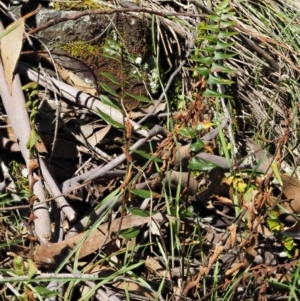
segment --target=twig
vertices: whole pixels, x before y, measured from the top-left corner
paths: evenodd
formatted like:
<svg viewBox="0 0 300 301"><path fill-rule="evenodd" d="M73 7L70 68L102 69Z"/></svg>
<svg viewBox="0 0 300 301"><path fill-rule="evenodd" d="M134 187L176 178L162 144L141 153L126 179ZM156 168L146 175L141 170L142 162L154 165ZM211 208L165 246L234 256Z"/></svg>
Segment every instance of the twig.
<svg viewBox="0 0 300 301"><path fill-rule="evenodd" d="M53 202L51 206L51 216L53 217L54 227L53 236L52 238L53 242L57 242L62 241L64 237L63 220L65 220L65 216L58 206L56 202Z"/></svg>
<svg viewBox="0 0 300 301"><path fill-rule="evenodd" d="M71 194L75 189L79 189L86 186L86 185L90 183L91 182L86 182L84 183L79 185L74 188L74 187L71 188L64 193L61 193L50 198L42 202L39 202L39 204L45 204L50 202L54 200L59 197L63 196L67 196ZM113 178L126 175L125 174L125 171L121 170L118 170L114 171L109 171L105 174L101 176L105 177L113 177ZM12 210L29 208L31 206L29 205L19 205L17 206L9 206L2 208L0 208L0 212L3 211L7 211Z"/></svg>
<svg viewBox="0 0 300 301"><path fill-rule="evenodd" d="M102 167L102 166L93 169L81 175L75 177L66 181L62 184L62 192L64 192L74 187L80 183L85 183L89 181L93 181L112 169L117 167L120 164L126 160L126 156L127 155L123 154L118 157L114 159L109 163ZM143 145L147 140L159 134L165 135L166 133L165 129L157 125L149 132L148 136L139 140L131 147L130 146L130 151L137 149Z"/></svg>
<svg viewBox="0 0 300 301"><path fill-rule="evenodd" d="M201 140L205 141L209 141L215 138L219 133L219 128L215 128L215 129L210 130L208 133L201 137ZM228 123L229 121L229 119L228 118L224 118L221 125L220 126L221 129L224 129Z"/></svg>
<svg viewBox="0 0 300 301"><path fill-rule="evenodd" d="M21 282L46 282L54 280L79 280L77 281L86 280L99 280L99 278L97 274L93 274L69 273L62 273L58 274L54 273L42 273L31 279L29 279L27 275L23 276L5 277L0 277L0 283Z"/></svg>
<svg viewBox="0 0 300 301"><path fill-rule="evenodd" d="M28 32L29 34L33 34L38 32L51 26L67 21L72 20L76 20L82 17L90 15L109 15L117 13L125 13L134 12L143 13L147 13L160 16L179 16L200 17L204 17L207 15L205 14L183 13L177 12L160 11L156 11L152 10L153 9L134 7L136 8L119 8L108 10L99 9L97 10L89 10L78 13L73 14L73 15L62 17L58 19L53 19Z"/></svg>
<svg viewBox="0 0 300 301"><path fill-rule="evenodd" d="M26 147L27 140L29 139L31 130L28 114L25 108L25 98L21 86L21 82L18 74L15 74L12 84L12 94L9 93L2 64L0 64L0 93L5 109L7 113L16 138L19 144L20 149L28 169L29 169L30 156L29 151ZM36 201L33 206L35 211L36 219L34 219L35 231L36 235L42 243L46 243L50 240L51 236L50 219L46 204L42 204ZM34 193L37 195L40 201L45 201L45 196L42 181L38 179L33 188ZM2 33L4 29L2 23L0 23L0 30Z"/></svg>
<svg viewBox="0 0 300 301"><path fill-rule="evenodd" d="M47 78L28 68L19 64L17 68L18 72L32 81L38 82L41 86L48 87L49 90L53 92L59 92L61 96L70 101L74 104L85 107L91 110L98 115L98 109L111 117L115 121L123 125L123 114L119 111L107 105L103 104L100 100L95 97L85 93L79 90L53 78ZM130 120L130 121L135 131L146 138L148 136L148 132L145 130L140 130L140 125L134 121ZM52 86L49 87L49 80L53 83L55 90L52 89Z"/></svg>
<svg viewBox="0 0 300 301"><path fill-rule="evenodd" d="M57 195L61 193L58 187L50 173L47 168L44 161L41 157L39 157L39 161L41 170L43 177L44 180L48 189L52 195ZM76 217L76 214L73 208L71 207L63 196L61 196L56 199L56 202L60 208L64 213L67 217L69 221L73 221Z"/></svg>

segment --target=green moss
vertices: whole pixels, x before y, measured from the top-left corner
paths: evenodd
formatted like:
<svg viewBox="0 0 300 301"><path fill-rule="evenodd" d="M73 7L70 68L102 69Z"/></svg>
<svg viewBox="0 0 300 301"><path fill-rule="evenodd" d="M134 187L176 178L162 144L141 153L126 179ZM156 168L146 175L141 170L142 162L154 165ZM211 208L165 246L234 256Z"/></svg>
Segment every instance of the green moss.
<svg viewBox="0 0 300 301"><path fill-rule="evenodd" d="M62 45L58 46L72 55L73 57L84 60L89 58L101 52L101 47L96 45L93 45L83 41L73 41Z"/></svg>
<svg viewBox="0 0 300 301"><path fill-rule="evenodd" d="M59 10L75 10L79 11L97 9L103 8L105 9L106 7L100 5L94 0L83 0L79 2L70 0L71 1L61 2L54 2L54 9Z"/></svg>

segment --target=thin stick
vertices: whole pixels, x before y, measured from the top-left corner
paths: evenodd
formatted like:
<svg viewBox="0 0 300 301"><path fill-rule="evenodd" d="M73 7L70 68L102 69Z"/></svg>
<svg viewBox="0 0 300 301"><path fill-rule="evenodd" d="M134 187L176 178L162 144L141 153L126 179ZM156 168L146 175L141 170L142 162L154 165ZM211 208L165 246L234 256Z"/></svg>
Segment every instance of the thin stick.
<svg viewBox="0 0 300 301"><path fill-rule="evenodd" d="M76 20L82 17L90 15L109 15L117 13L127 13L131 12L146 13L152 14L160 16L179 16L200 17L204 17L208 15L206 14L183 13L177 12L160 11L156 11L146 8L141 8L137 7L135 8L119 8L108 10L99 9L97 10L89 10L78 13L73 14L73 15L62 17L59 19L53 19L47 22L36 28L31 30L27 33L32 34L33 34L52 26L69 20Z"/></svg>

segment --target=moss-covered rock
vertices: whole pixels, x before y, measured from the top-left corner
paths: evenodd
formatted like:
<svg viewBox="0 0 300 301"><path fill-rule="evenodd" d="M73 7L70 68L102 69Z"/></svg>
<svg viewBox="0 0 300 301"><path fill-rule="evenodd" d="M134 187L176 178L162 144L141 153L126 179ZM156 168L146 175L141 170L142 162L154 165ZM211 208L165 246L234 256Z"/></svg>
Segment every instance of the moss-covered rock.
<svg viewBox="0 0 300 301"><path fill-rule="evenodd" d="M89 0L73 1L69 0L71 1L59 2L53 2L53 8L57 10L75 10L79 11L97 9L101 8L105 9L106 7L102 5L99 5L98 1L93 0Z"/></svg>

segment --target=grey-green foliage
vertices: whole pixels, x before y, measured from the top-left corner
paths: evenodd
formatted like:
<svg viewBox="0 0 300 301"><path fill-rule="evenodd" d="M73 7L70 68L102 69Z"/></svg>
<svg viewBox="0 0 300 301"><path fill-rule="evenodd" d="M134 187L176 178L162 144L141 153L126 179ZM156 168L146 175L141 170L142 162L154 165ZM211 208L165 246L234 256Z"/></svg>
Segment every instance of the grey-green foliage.
<svg viewBox="0 0 300 301"><path fill-rule="evenodd" d="M229 85L233 83L233 81L224 78L222 74L237 72L235 71L237 70L224 66L223 61L237 55L229 51L229 48L234 45L234 42L228 42L228 39L237 34L237 32L228 30L236 23L231 18L235 15L230 6L230 0L224 0L214 8L214 14L209 14L205 21L200 22L198 26L196 44L195 50L192 57L192 61L196 64L195 69L194 76L202 75L207 85L203 93L203 96L208 97L215 97L232 98L230 96L210 88L214 85Z"/></svg>

